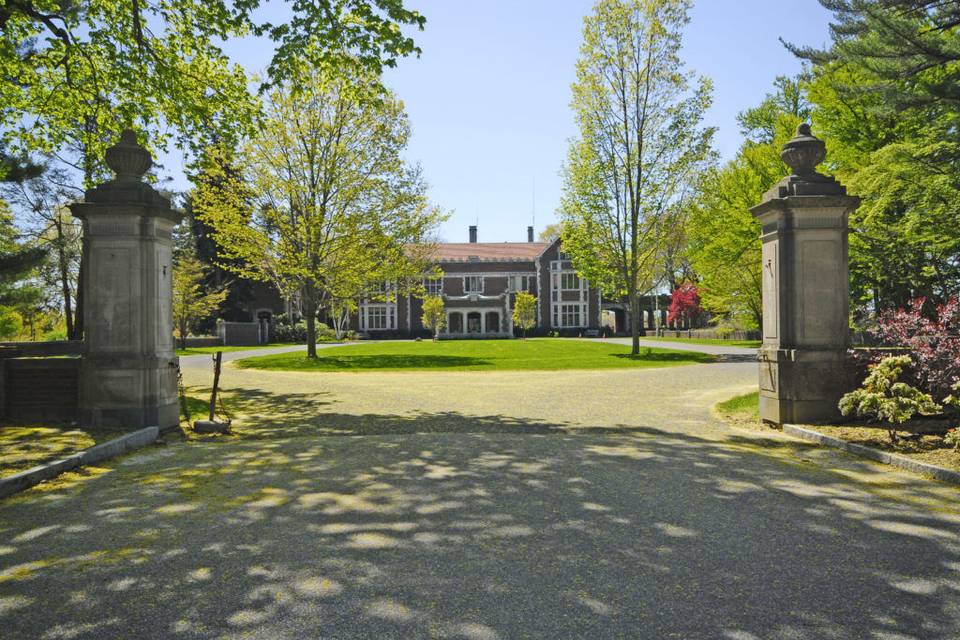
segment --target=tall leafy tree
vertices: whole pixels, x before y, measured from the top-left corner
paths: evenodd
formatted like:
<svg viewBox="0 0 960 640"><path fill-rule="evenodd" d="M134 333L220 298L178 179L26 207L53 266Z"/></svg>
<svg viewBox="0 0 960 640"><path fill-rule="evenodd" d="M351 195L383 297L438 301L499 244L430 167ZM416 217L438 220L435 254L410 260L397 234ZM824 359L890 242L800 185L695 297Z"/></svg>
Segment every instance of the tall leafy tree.
<svg viewBox="0 0 960 640"><path fill-rule="evenodd" d="M680 56L682 30L688 21L689 0L598 0L585 20L571 103L580 134L572 141L564 171L564 191L560 207L565 251L570 254L578 271L609 296L627 296L632 318L633 354L639 353L640 296L654 285L660 275L656 266L670 211L709 156L713 129L702 126L702 116L711 103L711 82L686 71Z"/></svg>
<svg viewBox="0 0 960 640"><path fill-rule="evenodd" d="M519 327L522 331L522 336L525 340L527 330L534 328L537 320L536 313L537 298L530 293L521 291L516 294L514 304L512 315L512 319L514 326Z"/></svg>
<svg viewBox="0 0 960 640"><path fill-rule="evenodd" d="M180 341L181 349L187 349L186 339L194 325L214 314L222 305L228 294L228 289L208 291L204 289L205 267L193 254L180 254L174 264L172 288L172 302L174 326Z"/></svg>
<svg viewBox="0 0 960 640"><path fill-rule="evenodd" d="M120 128L133 125L150 132L149 142L163 147L172 139L180 149L199 151L213 138L237 141L252 123L258 109L243 68L231 64L218 43L231 38L262 37L276 46L262 85L287 81L300 65L354 65L377 71L401 57L419 51L403 30L404 26L423 27L424 17L403 7L402 0L293 0L286 22L261 21L261 0L166 0L147 2L125 0L69 1L11 0L0 5L0 124L20 148L59 153L80 169L87 183L97 178L104 149Z"/></svg>
<svg viewBox="0 0 960 640"><path fill-rule="evenodd" d="M307 323L308 357L315 357L316 313L331 299L384 296L415 284L426 270L431 250L427 238L442 218L439 211L429 206L419 168L406 163L401 157L411 133L401 101L378 85L370 72L330 73L328 69L309 68L296 83L288 83L270 92L264 125L241 151L236 175L217 175L216 165L211 165L212 182L202 183L192 198L196 215L212 229L227 268L244 277L272 282L285 295L298 297ZM388 290L377 286L389 281Z"/></svg>
<svg viewBox="0 0 960 640"><path fill-rule="evenodd" d="M833 14L831 46L822 50L789 45L794 52L815 64L808 94L814 105L814 124L828 144L828 160L833 171L863 203L851 216L851 279L853 299L864 317L907 304L918 295L942 303L960 292L960 186L960 145L956 133L960 125L960 3L928 0L820 0Z"/></svg>
<svg viewBox="0 0 960 640"><path fill-rule="evenodd" d="M705 172L691 201L686 226L687 256L699 280L698 289L703 307L732 324L752 328L762 326L762 285L760 228L748 209L759 203L764 193L790 171L779 156L782 145L793 135L797 124L809 117L810 107L804 96L802 80L780 77L774 82L774 90L756 107L739 114L738 118L745 141L734 158L722 166Z"/></svg>
<svg viewBox="0 0 960 640"><path fill-rule="evenodd" d="M422 310L422 320L423 326L429 329L433 335L434 342L438 339L439 332L446 326L446 314L444 302L442 296L427 296L423 299Z"/></svg>
<svg viewBox="0 0 960 640"><path fill-rule="evenodd" d="M35 306L41 300L41 293L38 288L25 280L37 266L41 264L45 256L45 250L35 246L26 246L18 241L18 234L14 226L12 217L7 209L6 204L0 201L0 339L7 339L18 334L22 326L22 313L18 310Z"/></svg>
<svg viewBox="0 0 960 640"><path fill-rule="evenodd" d="M47 250L47 259L40 267L39 274L54 308L59 307L60 315L64 320L68 339L81 339L78 299L79 275L82 248L81 244L82 226L70 213L66 204L81 197L81 192L70 184L70 178L62 170L50 169L39 177L14 183L4 189L4 193L22 214L21 222L34 244Z"/></svg>

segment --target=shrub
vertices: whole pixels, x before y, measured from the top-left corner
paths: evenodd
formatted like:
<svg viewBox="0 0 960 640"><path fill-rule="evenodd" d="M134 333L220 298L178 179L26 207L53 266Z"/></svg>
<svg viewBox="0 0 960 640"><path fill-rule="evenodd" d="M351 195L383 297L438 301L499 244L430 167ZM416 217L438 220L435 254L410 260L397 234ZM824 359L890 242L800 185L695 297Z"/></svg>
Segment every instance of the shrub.
<svg viewBox="0 0 960 640"><path fill-rule="evenodd" d="M43 341L63 341L68 339L67 333L65 329L54 329L43 333L42 338Z"/></svg>
<svg viewBox="0 0 960 640"><path fill-rule="evenodd" d="M951 387L960 381L960 304L956 298L933 308L929 314L923 313L928 304L924 298L917 298L906 308L882 313L878 320L878 326L870 332L880 344L889 347L908 349L914 364L912 370L912 382L935 397L944 398L950 391ZM883 358L884 353L871 358L876 362Z"/></svg>
<svg viewBox="0 0 960 640"><path fill-rule="evenodd" d="M716 328L716 334L719 339L728 339L733 335L735 331L732 327L726 326L721 326Z"/></svg>
<svg viewBox="0 0 960 640"><path fill-rule="evenodd" d="M336 342L337 340L336 331L331 327L325 324L318 323L316 326L316 342L320 343L325 342Z"/></svg>
<svg viewBox="0 0 960 640"><path fill-rule="evenodd" d="M272 341L286 343L305 344L307 340L307 331L306 322L302 319L294 323L286 315L278 315L272 327ZM327 325L317 321L316 328L316 343L337 342L335 330Z"/></svg>
<svg viewBox="0 0 960 640"><path fill-rule="evenodd" d="M306 324L302 319L298 322L292 322L287 316L279 315L276 318L272 326L272 339L277 342L287 343L306 344Z"/></svg>
<svg viewBox="0 0 960 640"><path fill-rule="evenodd" d="M944 443L955 450L960 452L960 430L955 428L948 430L944 437Z"/></svg>
<svg viewBox="0 0 960 640"><path fill-rule="evenodd" d="M910 356L895 356L885 358L878 363L872 365L862 387L843 396L840 401L839 408L844 416L852 414L863 417L872 417L892 425L901 424L918 414L930 414L938 412L941 408L930 395L908 384L898 381L905 368L913 365Z"/></svg>

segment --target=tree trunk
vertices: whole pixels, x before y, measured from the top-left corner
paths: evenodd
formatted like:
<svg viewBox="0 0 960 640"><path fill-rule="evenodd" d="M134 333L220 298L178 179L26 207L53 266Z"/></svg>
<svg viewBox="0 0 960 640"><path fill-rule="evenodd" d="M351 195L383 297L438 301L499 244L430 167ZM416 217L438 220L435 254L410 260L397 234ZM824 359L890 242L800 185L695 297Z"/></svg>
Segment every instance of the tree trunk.
<svg viewBox="0 0 960 640"><path fill-rule="evenodd" d="M307 358L317 358L316 341L316 304L313 298L312 291L305 289L304 309L307 331Z"/></svg>
<svg viewBox="0 0 960 640"><path fill-rule="evenodd" d="M69 340L75 334L73 313L72 306L67 259L62 244L62 237L58 249L58 258L62 292L67 336Z"/></svg>
<svg viewBox="0 0 960 640"><path fill-rule="evenodd" d="M639 342L640 334L640 324L643 320L640 316L640 302L638 292L634 289L628 293L628 297L631 311L631 324L632 346L631 355L638 355L640 348Z"/></svg>
<svg viewBox="0 0 960 640"><path fill-rule="evenodd" d="M82 340L84 331L83 308L85 283L84 282L85 268L87 257L87 245L85 234L81 242L81 257L78 276L78 285L75 294L76 306L74 311L73 334L68 334L68 339L73 340Z"/></svg>

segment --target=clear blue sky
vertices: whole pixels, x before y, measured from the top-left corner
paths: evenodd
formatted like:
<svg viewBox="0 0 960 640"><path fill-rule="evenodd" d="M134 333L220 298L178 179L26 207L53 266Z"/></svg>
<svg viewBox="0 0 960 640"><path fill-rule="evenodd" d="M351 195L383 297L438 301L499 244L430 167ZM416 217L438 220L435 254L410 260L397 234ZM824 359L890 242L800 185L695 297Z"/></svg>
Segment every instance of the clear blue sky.
<svg viewBox="0 0 960 640"><path fill-rule="evenodd" d="M532 217L535 182L537 231L554 221L561 185L558 174L565 156L567 141L575 132L569 105L570 87L581 38L582 18L592 9L592 0L408 0L407 4L427 17L426 31L414 35L424 52L419 59L406 59L386 74L386 82L405 101L414 133L408 159L421 163L431 188L431 200L454 213L440 233L446 241L467 241L467 227L478 220L480 241L522 241ZM684 41L684 58L689 68L714 80L714 104L707 123L719 127L715 145L725 159L733 155L741 143L735 114L761 101L777 75L790 75L800 71L800 64L778 41L779 36L796 43L819 45L826 43L829 15L816 0L696 0ZM265 67L270 54L268 46L250 41L227 51L254 72ZM173 170L175 164L167 157L164 163Z"/></svg>

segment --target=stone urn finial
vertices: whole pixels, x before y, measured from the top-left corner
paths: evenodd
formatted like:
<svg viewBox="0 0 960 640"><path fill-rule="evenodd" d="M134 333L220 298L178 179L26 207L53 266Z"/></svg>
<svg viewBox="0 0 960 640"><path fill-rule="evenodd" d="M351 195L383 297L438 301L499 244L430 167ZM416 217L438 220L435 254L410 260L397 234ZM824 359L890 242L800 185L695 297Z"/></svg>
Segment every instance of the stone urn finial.
<svg viewBox="0 0 960 640"><path fill-rule="evenodd" d="M826 157L825 143L812 135L810 124L804 123L798 126L795 137L784 145L780 155L782 159L791 169L796 176L808 176L816 174L816 168Z"/></svg>
<svg viewBox="0 0 960 640"><path fill-rule="evenodd" d="M130 129L125 129L121 134L119 142L106 150L106 164L116 173L118 182L139 182L153 163L150 153L138 143L135 132Z"/></svg>

